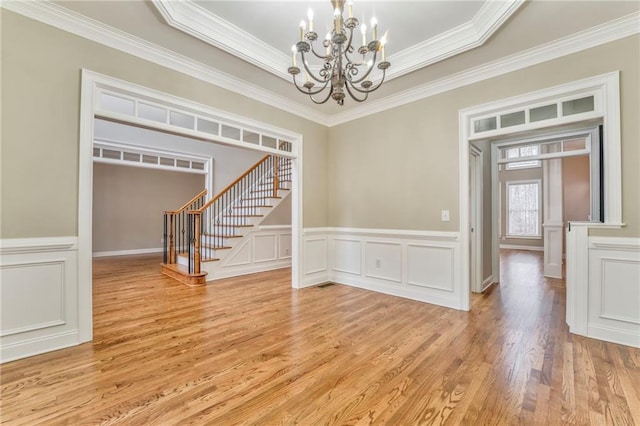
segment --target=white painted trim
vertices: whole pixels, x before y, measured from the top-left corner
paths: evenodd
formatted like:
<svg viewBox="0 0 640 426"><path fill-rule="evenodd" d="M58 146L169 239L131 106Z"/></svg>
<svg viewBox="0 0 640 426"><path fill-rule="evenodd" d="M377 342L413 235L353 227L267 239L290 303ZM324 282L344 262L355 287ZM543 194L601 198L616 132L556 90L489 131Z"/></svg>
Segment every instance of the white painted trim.
<svg viewBox="0 0 640 426"><path fill-rule="evenodd" d="M4 363L40 354L65 348L79 344L79 334L77 329L64 332L43 336L14 343L14 344L3 345L0 354L0 363Z"/></svg>
<svg viewBox="0 0 640 426"><path fill-rule="evenodd" d="M77 250L78 242L78 237L41 237L39 238L28 238L6 239L0 239L0 255L4 255L28 253L37 253L55 251Z"/></svg>
<svg viewBox="0 0 640 426"><path fill-rule="evenodd" d="M144 254L159 253L163 253L163 247L158 248L136 249L111 251L95 252L92 255L93 258L107 257L116 256L127 256Z"/></svg>
<svg viewBox="0 0 640 426"><path fill-rule="evenodd" d="M640 11L580 32L479 66L462 71L452 75L411 88L399 93L376 100L370 100L360 106L330 116L328 123L330 127L338 125L449 91L555 59L614 41L640 33L638 22L640 18Z"/></svg>
<svg viewBox="0 0 640 426"><path fill-rule="evenodd" d="M640 11L548 43L412 88L397 94L371 101L343 112L331 115L320 112L306 104L299 103L232 76L199 62L131 35L51 2L8 1L4 0L0 7L115 49L122 51L201 80L318 123L331 127L445 92L584 50L640 33L640 27L636 24L640 18Z"/></svg>
<svg viewBox="0 0 640 426"><path fill-rule="evenodd" d="M544 251L544 247L540 246L539 247L535 246L519 245L504 244L500 244L499 247L501 249L518 250L537 251L542 252Z"/></svg>
<svg viewBox="0 0 640 426"><path fill-rule="evenodd" d="M453 232L433 231L411 230L386 229L364 228L330 227L326 228L317 228L331 234L339 235L342 234L369 236L381 236L393 238L424 239L434 239L446 241L457 241L459 238L459 232Z"/></svg>
<svg viewBox="0 0 640 426"><path fill-rule="evenodd" d="M466 304L468 310L469 282L469 197L469 147L474 137L470 131L474 119L497 110L504 110L513 107L583 92L598 93L602 104L598 106L600 117L604 121L605 137L605 223L602 227L615 227L621 225L621 185L619 72L616 71L541 90L464 109L459 111L459 195L460 215L459 219L462 263L462 279L463 297L467 297ZM581 251L581 245L587 243L579 238L574 246L567 245L567 263L571 261L576 265L572 277L588 273L576 269L586 268L587 259L576 260L575 254L569 253L570 247ZM569 305L580 301L567 297L567 318L570 326L577 327L582 331L586 326L586 319L581 316L578 320L573 319L569 322L570 315L575 317L578 307ZM492 143L492 180L496 189L497 175L497 147ZM493 253L498 253L497 233L493 233ZM493 259L494 264L493 273L495 280L499 280L495 266L497 259ZM496 208L497 198L495 189L492 203ZM599 224L586 223L590 227L600 227ZM537 126L531 130L545 129ZM584 117L575 121L580 124ZM637 18L640 14L634 14Z"/></svg>
<svg viewBox="0 0 640 426"><path fill-rule="evenodd" d="M473 18L469 21L429 39L428 39L388 57L393 66L388 70L386 80L390 80L417 70L480 46L484 44L519 7L524 4L524 0L509 1L485 2Z"/></svg>
<svg viewBox="0 0 640 426"><path fill-rule="evenodd" d="M494 283L493 276L494 275L490 275L490 276L484 279L482 285L482 293Z"/></svg>
<svg viewBox="0 0 640 426"><path fill-rule="evenodd" d="M543 195L542 179L528 179L526 180L508 180L504 182L505 184L506 225L506 238L512 238L541 239L543 230L542 221L543 204ZM509 185L526 185L529 184L536 184L538 191L538 233L534 235L529 235L509 234L509 205L510 204L509 189Z"/></svg>
<svg viewBox="0 0 640 426"><path fill-rule="evenodd" d="M296 102L255 85L242 80L193 59L157 45L51 2L47 1L2 1L3 8L87 39L182 73L203 81L301 117L324 125L328 124L328 115L318 111L307 105Z"/></svg>
<svg viewBox="0 0 640 426"><path fill-rule="evenodd" d="M605 249L627 251L640 251L640 238L616 237L589 237L589 248Z"/></svg>
<svg viewBox="0 0 640 426"><path fill-rule="evenodd" d="M78 241L79 253L78 258L79 292L78 300L79 310L79 328L81 342L92 340L92 252L93 148L92 150L94 117L97 104L96 99L99 91L105 88L117 93L142 94L145 99L159 103L173 104L208 115L218 115L235 118L238 123L247 123L251 126L268 129L278 134L287 136L292 144L291 156L292 160L292 181L291 185L292 205L292 287L298 288L303 279L300 265L303 261L302 250L302 237L303 209L302 199L303 177L302 168L303 138L300 134L271 125L228 113L175 96L83 69L82 74L82 82L80 112L78 207Z"/></svg>

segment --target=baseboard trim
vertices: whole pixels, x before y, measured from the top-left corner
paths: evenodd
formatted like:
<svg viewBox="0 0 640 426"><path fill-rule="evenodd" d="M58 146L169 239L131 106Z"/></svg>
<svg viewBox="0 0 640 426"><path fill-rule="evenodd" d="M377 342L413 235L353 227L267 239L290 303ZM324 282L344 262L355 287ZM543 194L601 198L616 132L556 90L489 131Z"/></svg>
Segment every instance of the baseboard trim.
<svg viewBox="0 0 640 426"><path fill-rule="evenodd" d="M590 323L588 326L588 337L601 340L636 348L640 348L640 336L630 331L615 328L607 327L601 325Z"/></svg>
<svg viewBox="0 0 640 426"><path fill-rule="evenodd" d="M517 245L504 244L500 244L499 248L502 249L520 250L535 251L544 251L544 247L535 246Z"/></svg>
<svg viewBox="0 0 640 426"><path fill-rule="evenodd" d="M0 351L0 363L4 363L36 355L74 346L79 344L79 337L78 330L71 330L69 331L21 341L11 344L3 345Z"/></svg>
<svg viewBox="0 0 640 426"><path fill-rule="evenodd" d="M493 275L490 275L490 276L483 280L481 292L483 292L494 283L493 279Z"/></svg>
<svg viewBox="0 0 640 426"><path fill-rule="evenodd" d="M149 248L147 249L141 249L123 250L111 251L95 252L91 255L95 258L102 257L122 256L144 254L159 253L163 253L163 248Z"/></svg>

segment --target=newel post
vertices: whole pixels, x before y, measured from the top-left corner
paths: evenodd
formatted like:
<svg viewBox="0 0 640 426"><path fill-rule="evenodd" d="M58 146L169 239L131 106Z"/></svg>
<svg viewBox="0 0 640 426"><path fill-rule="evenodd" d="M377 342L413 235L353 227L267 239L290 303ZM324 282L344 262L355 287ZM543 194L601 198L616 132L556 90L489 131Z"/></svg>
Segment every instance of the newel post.
<svg viewBox="0 0 640 426"><path fill-rule="evenodd" d="M200 230L201 224L201 213L195 213L194 216L194 272L198 275L201 271L201 263L200 244L200 240L201 234Z"/></svg>
<svg viewBox="0 0 640 426"><path fill-rule="evenodd" d="M174 239L174 221L175 215L173 214L169 214L170 221L169 222L169 264L175 264L176 262L175 242Z"/></svg>

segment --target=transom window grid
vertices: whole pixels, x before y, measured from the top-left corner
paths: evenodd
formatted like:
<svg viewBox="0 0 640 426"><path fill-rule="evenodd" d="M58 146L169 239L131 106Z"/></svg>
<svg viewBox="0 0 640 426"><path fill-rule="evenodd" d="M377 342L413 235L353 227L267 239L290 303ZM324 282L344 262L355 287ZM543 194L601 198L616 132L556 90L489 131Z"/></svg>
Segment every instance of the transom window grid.
<svg viewBox="0 0 640 426"><path fill-rule="evenodd" d="M506 149L506 157L511 160L515 160L528 157L533 157L539 155L540 151L540 145L526 145L528 146L523 146ZM527 161L514 161L506 164L506 169L509 170L541 167L541 160L529 160Z"/></svg>
<svg viewBox="0 0 640 426"><path fill-rule="evenodd" d="M506 183L507 213L507 236L514 238L541 238L541 216L540 207L541 203L540 184L540 180L533 180L531 181L514 181Z"/></svg>
<svg viewBox="0 0 640 426"><path fill-rule="evenodd" d="M281 136L258 128L254 128L228 121L221 117L213 117L201 115L194 112L135 98L112 92L103 89L99 92L97 109L98 113L111 114L120 114L134 118L141 122L148 121L161 124L165 127L185 130L197 137L199 133L203 138L225 141L230 141L237 144L257 146L281 152L292 152L292 142Z"/></svg>
<svg viewBox="0 0 640 426"><path fill-rule="evenodd" d="M136 147L131 147L124 144L94 140L93 147L93 158L95 162L168 170L200 174L208 174L208 169L207 165L208 159L175 154L170 152L147 149Z"/></svg>
<svg viewBox="0 0 640 426"><path fill-rule="evenodd" d="M541 122L546 122L550 120L562 121L566 118L574 118L592 114L599 110L601 102L598 100L597 93L583 93L570 97L566 97L538 104L532 104L518 108L501 111L497 111L488 115L476 118L472 122L471 134L498 133L502 130L517 131L518 128Z"/></svg>

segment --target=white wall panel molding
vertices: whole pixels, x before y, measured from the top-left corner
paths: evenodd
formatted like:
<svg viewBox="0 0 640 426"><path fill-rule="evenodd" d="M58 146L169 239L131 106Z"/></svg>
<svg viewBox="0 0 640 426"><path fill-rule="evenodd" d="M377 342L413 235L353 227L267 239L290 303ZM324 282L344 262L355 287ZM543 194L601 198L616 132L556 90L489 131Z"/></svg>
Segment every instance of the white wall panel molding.
<svg viewBox="0 0 640 426"><path fill-rule="evenodd" d="M135 249L125 250L109 251L99 252L95 252L91 255L95 258L101 257L122 256L127 256L144 254L163 253L163 247L159 247L157 248Z"/></svg>
<svg viewBox="0 0 640 426"><path fill-rule="evenodd" d="M210 271L207 276L207 281L224 278L284 268L291 267L291 225L277 226L260 226L254 231L246 235L238 245L232 248L230 253L220 261L220 267Z"/></svg>
<svg viewBox="0 0 640 426"><path fill-rule="evenodd" d="M450 232L349 228L322 228L329 241L329 256L331 260L326 280L338 283L457 309L462 309L460 277L460 254L458 233Z"/></svg>
<svg viewBox="0 0 640 426"><path fill-rule="evenodd" d="M5 239L0 241L0 317L0 362L5 362L78 344L80 343L78 313L77 237L55 237L49 238Z"/></svg>
<svg viewBox="0 0 640 426"><path fill-rule="evenodd" d="M590 237L588 253L588 317L587 336L640 348L640 238L630 238Z"/></svg>

